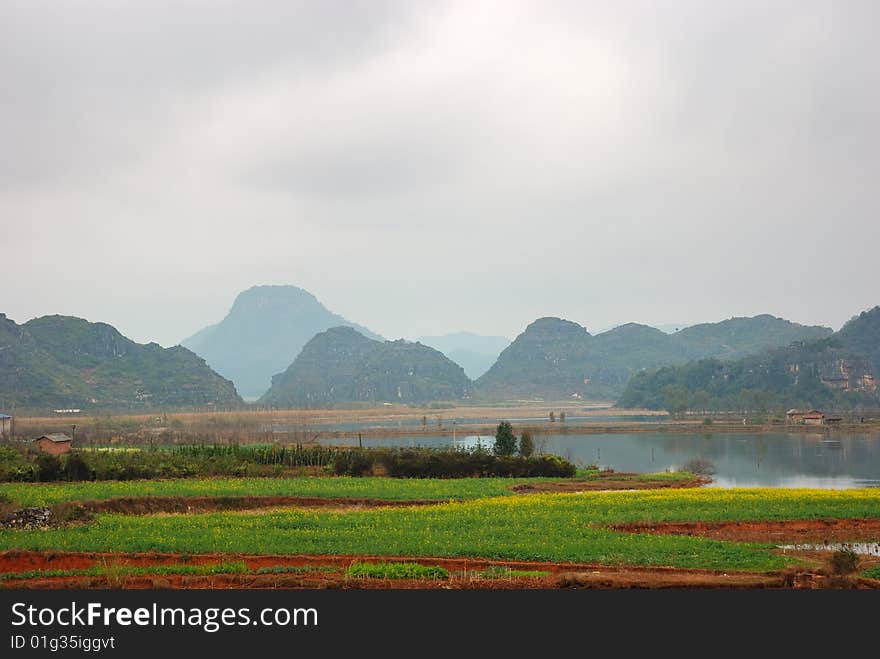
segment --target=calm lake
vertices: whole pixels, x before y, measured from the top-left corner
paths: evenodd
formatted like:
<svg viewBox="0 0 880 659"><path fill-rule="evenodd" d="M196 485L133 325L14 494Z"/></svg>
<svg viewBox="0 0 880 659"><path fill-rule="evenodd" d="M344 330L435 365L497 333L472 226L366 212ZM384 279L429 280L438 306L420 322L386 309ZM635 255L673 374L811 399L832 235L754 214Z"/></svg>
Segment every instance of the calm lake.
<svg viewBox="0 0 880 659"><path fill-rule="evenodd" d="M770 434L610 433L579 435L534 435L536 446L546 452L559 454L577 463L592 464L627 472L652 472L677 470L691 459L709 460L715 467L713 487L799 487L836 489L847 488L880 487L880 433L858 434L816 433ZM423 437L363 438L363 446L411 446L444 447L454 444L451 436L421 436ZM472 449L478 442L489 448L495 443L492 436L457 437L455 446ZM325 439L321 443L351 445L352 439Z"/></svg>

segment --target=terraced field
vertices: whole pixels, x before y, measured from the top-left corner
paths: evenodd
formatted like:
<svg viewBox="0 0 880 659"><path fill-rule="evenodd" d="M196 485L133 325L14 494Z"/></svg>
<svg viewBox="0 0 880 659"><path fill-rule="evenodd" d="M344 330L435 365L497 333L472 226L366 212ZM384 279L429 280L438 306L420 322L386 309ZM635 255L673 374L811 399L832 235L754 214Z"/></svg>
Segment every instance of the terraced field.
<svg viewBox="0 0 880 659"><path fill-rule="evenodd" d="M410 578L409 586L427 587L440 582L473 585L474 579L455 581L462 568L455 561L488 563L505 575L505 585L595 585L596 575L616 574L610 585L687 585L698 575L703 585L789 585L806 578L812 583L826 578L823 552L784 552L776 546L804 539L804 528L817 535L833 524L837 538L880 540L880 490L693 489L671 488L630 491L596 491L516 494L524 479L407 480L372 478L302 478L298 479L232 479L0 486L0 494L17 503L30 505L105 499L121 496L165 497L253 495L327 497L339 503L352 496L371 499L373 505L318 509L289 504L258 510L135 515L98 513L89 521L37 529L0 531L5 586L100 585L110 579L105 567L134 561L141 566L127 577L149 578L149 555L166 567L152 576L210 587L267 583L291 587L312 585L316 575L296 572L297 566L345 566L372 557L384 563L405 560L430 566L441 563L449 573L443 580ZM169 571L168 565L182 564L180 557L201 557L199 565L236 565L272 556L272 580L250 568L224 572L222 568ZM374 583L365 571L325 571L319 576L354 588ZM774 528L763 542L760 531L744 542L708 532L719 525L729 528ZM59 573L53 557L69 558L77 573ZM878 582L866 576L849 581L864 588ZM861 561L865 576L875 574L872 558ZM405 574L440 574L436 571L409 570ZM8 574L28 570L27 579ZM551 487L556 481L544 479L539 482Z"/></svg>

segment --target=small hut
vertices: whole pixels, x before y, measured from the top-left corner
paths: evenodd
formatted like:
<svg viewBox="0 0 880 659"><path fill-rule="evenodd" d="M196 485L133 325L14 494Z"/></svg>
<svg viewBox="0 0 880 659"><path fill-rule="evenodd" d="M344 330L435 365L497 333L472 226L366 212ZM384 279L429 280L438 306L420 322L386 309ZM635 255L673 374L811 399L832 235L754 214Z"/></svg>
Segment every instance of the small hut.
<svg viewBox="0 0 880 659"><path fill-rule="evenodd" d="M37 438L33 440L33 444L41 451L53 455L59 455L71 452L71 437L63 433L51 433Z"/></svg>

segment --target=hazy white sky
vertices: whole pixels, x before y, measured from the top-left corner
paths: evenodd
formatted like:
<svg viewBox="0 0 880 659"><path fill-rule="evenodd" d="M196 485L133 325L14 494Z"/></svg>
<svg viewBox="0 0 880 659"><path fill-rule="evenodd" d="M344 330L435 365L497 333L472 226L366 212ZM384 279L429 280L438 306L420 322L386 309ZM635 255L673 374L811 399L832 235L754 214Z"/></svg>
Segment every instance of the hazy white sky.
<svg viewBox="0 0 880 659"><path fill-rule="evenodd" d="M838 326L854 313L879 303L880 44L876 39L880 3L869 1L479 2L289 2L85 2L0 1L0 310L17 321L58 312L109 322L134 339L171 345L224 315L237 292L258 283L291 283L307 288L333 310L388 337L434 335L460 329L512 337L537 316L559 315L596 329L626 322L692 322L768 312L802 322Z"/></svg>

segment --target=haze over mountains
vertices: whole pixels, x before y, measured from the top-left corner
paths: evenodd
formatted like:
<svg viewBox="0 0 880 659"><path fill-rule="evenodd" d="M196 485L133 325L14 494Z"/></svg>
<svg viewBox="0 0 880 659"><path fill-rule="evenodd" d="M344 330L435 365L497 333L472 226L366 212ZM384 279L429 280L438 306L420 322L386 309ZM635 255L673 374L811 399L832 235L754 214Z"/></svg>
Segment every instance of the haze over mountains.
<svg viewBox="0 0 880 659"><path fill-rule="evenodd" d="M335 326L351 326L365 336L374 339L382 339L379 335L330 311L309 292L295 286L254 286L238 295L226 317L218 323L204 328L180 343L205 359L214 370L234 382L239 393L246 398L257 398L268 390L273 376L285 370L297 356L308 341L318 333Z"/></svg>
<svg viewBox="0 0 880 659"><path fill-rule="evenodd" d="M425 336L415 339L421 343L432 347L443 353L449 358L462 366L468 377L474 380L484 374L497 359L500 353L510 344L510 340L505 337L480 335L470 332L463 331L437 336Z"/></svg>
<svg viewBox="0 0 880 659"><path fill-rule="evenodd" d="M327 309L310 293L294 286L256 286L240 294L225 318L184 341L189 348L136 344L108 325L65 316L47 316L18 325L0 314L0 406L142 409L244 405L237 391L269 405L310 407L351 403L420 403L466 399L478 401L581 399L619 401L638 406L669 406L671 391L677 403L698 393L697 400L728 407L740 401L743 391L762 391L764 400L815 400L815 404L844 400L828 390L859 391L875 397L874 379L880 371L880 307L859 315L834 334L828 327L802 325L768 315L699 324L671 333L633 322L593 335L576 322L554 317L539 318L513 340L464 332L391 342Z"/></svg>
<svg viewBox="0 0 880 659"><path fill-rule="evenodd" d="M163 348L155 343L143 345L129 340L108 324L91 322L78 318L58 315L41 317L20 325L0 313L0 406L10 410L18 407L39 408L126 409L211 405L219 407L239 406L243 403L231 382L219 376L199 357L184 347Z"/></svg>

